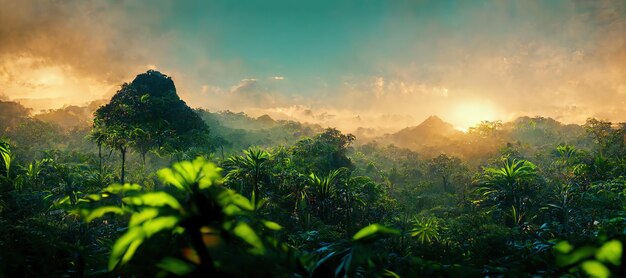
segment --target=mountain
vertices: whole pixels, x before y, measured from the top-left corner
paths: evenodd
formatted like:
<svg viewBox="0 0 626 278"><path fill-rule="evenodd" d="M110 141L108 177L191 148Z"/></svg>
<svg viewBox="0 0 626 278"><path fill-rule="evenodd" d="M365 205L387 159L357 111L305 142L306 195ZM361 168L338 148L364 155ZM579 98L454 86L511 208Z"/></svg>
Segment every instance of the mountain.
<svg viewBox="0 0 626 278"><path fill-rule="evenodd" d="M202 147L209 142L204 135L208 134L208 128L204 121L177 95L173 79L157 71L151 70L140 74L129 84L125 83L111 99L109 103L98 108L94 114L94 127L101 131L108 136L125 139L114 141L125 143L128 139L132 139L143 158L147 152L153 149L167 148L172 149L181 149L188 146L197 146Z"/></svg>
<svg viewBox="0 0 626 278"><path fill-rule="evenodd" d="M130 85L133 87L140 96L147 94L153 97L158 97L163 98L167 97L175 100L179 99L179 98L176 92L176 88L172 79L166 75L154 70L148 70L148 72L137 75Z"/></svg>
<svg viewBox="0 0 626 278"><path fill-rule="evenodd" d="M65 130L68 130L72 128L88 128L92 126L93 114L101 105L106 104L106 100L95 100L83 106L70 105L59 109L51 109L43 111L40 113L33 116L36 119L46 122L55 124Z"/></svg>
<svg viewBox="0 0 626 278"><path fill-rule="evenodd" d="M437 116L431 116L416 126L406 128L388 136L386 141L400 147L407 148L419 151L435 147L439 148L450 144L459 140L464 134L464 133L455 129L451 124L444 121Z"/></svg>
<svg viewBox="0 0 626 278"><path fill-rule="evenodd" d="M273 127L277 125L277 122L268 115L266 114L264 114L256 119L256 122L260 124L261 126L265 128L269 128Z"/></svg>
<svg viewBox="0 0 626 278"><path fill-rule="evenodd" d="M269 147L274 147L280 145L292 145L300 139L313 136L318 133L323 131L322 126L291 121L281 120L275 120L267 115L263 115L257 118L251 117L242 112L237 113L229 111L210 112L203 109L197 109L196 111L209 127L213 138L220 138L227 153L231 151L238 153L242 150L252 146Z"/></svg>

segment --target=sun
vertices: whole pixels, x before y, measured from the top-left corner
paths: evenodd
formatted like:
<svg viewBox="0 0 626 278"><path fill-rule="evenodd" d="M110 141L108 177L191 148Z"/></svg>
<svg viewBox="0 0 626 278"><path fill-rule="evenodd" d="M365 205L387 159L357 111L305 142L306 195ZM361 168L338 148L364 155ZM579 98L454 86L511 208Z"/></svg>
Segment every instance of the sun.
<svg viewBox="0 0 626 278"><path fill-rule="evenodd" d="M470 127L474 126L482 121L493 121L497 119L497 113L490 103L483 101L464 101L453 106L449 118L456 129L466 132Z"/></svg>

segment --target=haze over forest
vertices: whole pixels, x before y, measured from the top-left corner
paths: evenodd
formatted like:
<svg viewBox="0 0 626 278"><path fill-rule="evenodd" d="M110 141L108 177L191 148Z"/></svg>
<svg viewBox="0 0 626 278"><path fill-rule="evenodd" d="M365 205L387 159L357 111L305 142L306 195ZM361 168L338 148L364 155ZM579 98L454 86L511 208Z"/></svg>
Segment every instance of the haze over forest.
<svg viewBox="0 0 626 278"><path fill-rule="evenodd" d="M67 0L0 1L0 277L598 277L626 277L626 1L531 1L375 0L265 1Z"/></svg>
<svg viewBox="0 0 626 278"><path fill-rule="evenodd" d="M72 105L85 105L92 100L108 100L122 84L148 69L156 69L174 78L181 98L191 106L217 111L229 110L257 117L266 114L275 119L289 119L354 131L359 127L372 128L379 134L417 125L431 115L437 115L458 129L465 130L483 120L509 121L521 116L546 116L564 123L582 124L588 116L616 122L626 121L626 4L622 1L471 1L370 1L361 5L350 1L312 1L297 4L291 1L181 1L2 1L0 12L0 97L17 101L35 111Z"/></svg>

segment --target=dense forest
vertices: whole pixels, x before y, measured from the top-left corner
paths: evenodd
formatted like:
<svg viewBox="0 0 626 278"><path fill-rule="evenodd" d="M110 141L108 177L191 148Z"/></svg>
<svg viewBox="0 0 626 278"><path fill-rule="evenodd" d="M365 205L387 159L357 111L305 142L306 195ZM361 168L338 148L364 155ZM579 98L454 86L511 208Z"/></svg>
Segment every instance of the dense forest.
<svg viewBox="0 0 626 278"><path fill-rule="evenodd" d="M626 124L589 118L584 125L564 124L547 117L522 117L510 122L483 122L462 133L434 115L421 124L390 134L360 138L336 129L312 124L272 119L266 115L254 119L242 113L193 109L179 98L172 78L152 70L123 85L109 101L67 107L36 114L18 103L0 100L0 276L13 277L157 276L274 277L481 277L519 276L626 277L626 266L623 248L626 238Z"/></svg>

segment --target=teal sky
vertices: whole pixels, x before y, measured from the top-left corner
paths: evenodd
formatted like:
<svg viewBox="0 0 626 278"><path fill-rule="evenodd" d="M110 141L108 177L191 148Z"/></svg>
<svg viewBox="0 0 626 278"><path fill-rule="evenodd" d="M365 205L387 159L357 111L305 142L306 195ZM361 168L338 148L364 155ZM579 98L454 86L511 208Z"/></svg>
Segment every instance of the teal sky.
<svg viewBox="0 0 626 278"><path fill-rule="evenodd" d="M200 55L209 60L217 60L220 64L237 65L236 72L220 71L206 78L215 84L228 85L246 77L288 75L289 79L300 84L294 89L303 90L321 80L332 84L340 82L346 77L365 77L385 73L385 67L391 64L404 65L437 63L443 54L440 48L466 44L470 47L492 43L506 51L506 45L498 45L513 39L522 41L526 38L545 35L543 39L560 40L564 47L568 42L568 38L554 33L559 21L555 20L534 30L527 13L532 13L533 9L518 10L515 5L499 5L482 1L286 1L221 1L207 2L197 1L158 6L165 8L156 14L162 19L151 28L155 35L174 34L174 51L167 53L173 56L164 61L164 65L179 68L195 64ZM564 1L552 1L541 7L542 12L556 15L561 12ZM496 22L477 18L477 12L493 17ZM140 11L145 5L136 5L129 11ZM496 12L497 16L489 15L489 10Z"/></svg>
<svg viewBox="0 0 626 278"><path fill-rule="evenodd" d="M25 1L0 0L3 8L0 12L0 76L1 94L39 108L52 103L56 105L71 104L111 96L118 85L151 67L173 76L183 98L192 106L219 110L230 109L256 115L268 113L273 116L347 127L401 127L418 123L428 115L437 114L462 129L480 120L507 120L522 115L553 117L565 122L579 122L590 116L626 122L626 6L624 1L272 1Z"/></svg>

